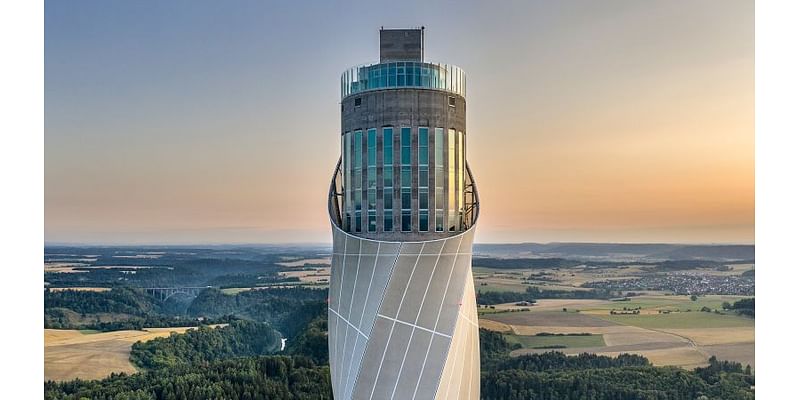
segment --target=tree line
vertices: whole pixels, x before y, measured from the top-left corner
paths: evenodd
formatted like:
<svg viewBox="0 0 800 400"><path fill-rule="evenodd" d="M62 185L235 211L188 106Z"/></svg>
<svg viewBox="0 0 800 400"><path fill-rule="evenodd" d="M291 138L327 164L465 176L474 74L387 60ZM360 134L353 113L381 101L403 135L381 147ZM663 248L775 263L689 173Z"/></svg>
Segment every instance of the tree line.
<svg viewBox="0 0 800 400"><path fill-rule="evenodd" d="M481 305L490 305L517 302L526 302L535 303L537 299L608 299L621 296L621 292L604 289L598 289L574 291L562 290L543 290L535 286L531 286L526 288L525 292L497 291L485 291L478 290L477 295L477 303Z"/></svg>

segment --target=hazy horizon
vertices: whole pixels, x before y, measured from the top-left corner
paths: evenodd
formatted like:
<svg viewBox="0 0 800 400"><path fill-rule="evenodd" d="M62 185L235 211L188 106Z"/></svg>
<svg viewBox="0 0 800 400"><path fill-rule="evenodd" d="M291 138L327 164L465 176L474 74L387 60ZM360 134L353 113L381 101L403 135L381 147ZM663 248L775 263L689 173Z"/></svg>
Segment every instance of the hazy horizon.
<svg viewBox="0 0 800 400"><path fill-rule="evenodd" d="M135 243L127 242L49 242L45 241L44 246L85 247L181 247L206 246L275 246L300 247L323 246L331 246L332 242L240 242L148 242ZM755 246L755 243L720 242L696 243L664 242L572 242L566 241L562 242L558 241L554 242L535 242L525 241L523 242L475 242L474 245L548 245L565 244L588 245L660 245L683 246Z"/></svg>
<svg viewBox="0 0 800 400"><path fill-rule="evenodd" d="M425 58L461 66L467 73L467 158L477 181L481 204L476 243L568 242L615 243L746 244L754 243L754 4L750 1L703 1L638 2L633 0L483 3L380 2L314 3L313 7L290 2L112 2L83 0L45 3L45 241L67 243L283 243L330 243L326 200L330 178L339 155L339 75L348 67L378 59L378 28L425 26Z"/></svg>

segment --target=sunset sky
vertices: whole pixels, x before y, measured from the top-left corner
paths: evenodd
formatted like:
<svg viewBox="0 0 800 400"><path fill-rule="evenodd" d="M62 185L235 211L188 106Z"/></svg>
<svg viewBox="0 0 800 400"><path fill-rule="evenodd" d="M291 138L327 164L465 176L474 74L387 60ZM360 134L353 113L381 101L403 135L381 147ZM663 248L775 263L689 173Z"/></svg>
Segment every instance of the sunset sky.
<svg viewBox="0 0 800 400"><path fill-rule="evenodd" d="M339 153L339 78L345 68L378 59L378 28L425 26L425 59L455 64L467 70L467 159L477 180L481 203L477 242L627 242L750 243L754 241L754 8L752 1L605 1L430 2L424 1L308 2L137 1L119 2L77 0L45 3L45 238L46 242L156 244L330 242L325 196Z"/></svg>

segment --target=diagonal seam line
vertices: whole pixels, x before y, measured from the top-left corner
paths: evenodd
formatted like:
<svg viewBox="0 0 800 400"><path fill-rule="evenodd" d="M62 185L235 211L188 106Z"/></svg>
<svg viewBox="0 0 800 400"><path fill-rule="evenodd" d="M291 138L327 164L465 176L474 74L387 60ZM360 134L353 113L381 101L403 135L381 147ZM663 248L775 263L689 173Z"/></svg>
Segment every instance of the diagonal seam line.
<svg viewBox="0 0 800 400"><path fill-rule="evenodd" d="M366 293L365 297L366 297L365 301L370 298L371 287L374 279L374 274L377 267L378 260L380 256L380 250L381 242L378 242L378 246L375 254L375 258L369 284ZM363 319L367 306L365 302L359 321L359 326L361 326Z"/></svg>
<svg viewBox="0 0 800 400"><path fill-rule="evenodd" d="M360 265L363 255L363 242L359 241L358 259L356 273L353 282L353 288L350 297L350 304L348 310L348 318L351 318L352 308L360 272ZM354 339L348 363L348 369L346 379L344 383L345 394L347 392L352 370L352 361L355 354L358 342L358 338ZM358 328L355 328L357 332L361 333L363 335ZM347 333L346 335L345 346L347 342Z"/></svg>
<svg viewBox="0 0 800 400"><path fill-rule="evenodd" d="M452 336L446 334L441 332L439 332L401 320L393 318L380 314L378 314L379 317L398 323L417 329L429 332L436 335L442 336L447 338L451 338Z"/></svg>
<svg viewBox="0 0 800 400"><path fill-rule="evenodd" d="M338 310L340 305L344 279L347 268L346 269L347 261L347 248L348 238L344 236L344 252L341 256L342 263L339 269L341 272L339 275L340 283L340 287L338 292L335 297L336 303L336 309ZM340 375L340 359L341 355L338 344L340 335L339 332L339 324L336 325L334 344L335 361L336 365L336 371L331 370L336 375ZM334 379L332 375L331 380L332 387L339 388L338 379ZM329 309L341 319L344 320L338 313L338 312L332 309L329 304Z"/></svg>
<svg viewBox="0 0 800 400"><path fill-rule="evenodd" d="M458 257L454 257L453 263L451 267L442 297L442 299L438 310L436 322L434 325L434 331L438 326L439 320L441 317L441 313L448 289L449 291L450 282ZM427 348L423 362L413 394L412 400L416 398L421 380L423 371L424 371L432 344L434 335L432 335ZM464 235L461 235L459 241L458 251L460 251ZM441 378L442 371L438 372L440 382ZM439 382L439 386L442 384ZM452 343L450 343L449 348ZM447 358L445 358L446 363Z"/></svg>
<svg viewBox="0 0 800 400"><path fill-rule="evenodd" d="M369 338L355 326L342 316L336 312L336 311L329 307L328 309L340 319L346 323L358 333L365 338Z"/></svg>
<svg viewBox="0 0 800 400"><path fill-rule="evenodd" d="M463 317L467 322L476 327L479 327L479 325L471 320L469 318L467 315L463 314L463 313L460 308L459 311L459 316Z"/></svg>
<svg viewBox="0 0 800 400"><path fill-rule="evenodd" d="M385 299L386 295L386 291L391 280L393 276L396 265L402 248L402 243L397 248L396 252L394 255L394 259L389 269L388 277L384 286L383 291L380 292L380 301L376 310L376 315L381 308ZM354 382L358 382L358 381L361 376L363 365L363 355L366 354L367 349L369 346L370 340L368 339L364 347L362 354L362 363L359 367L355 377ZM373 318L372 325L370 328L370 336L374 325L376 320L377 322L377 318ZM353 390L355 390L355 386L354 384ZM377 374L376 376L376 382L377 380Z"/></svg>
<svg viewBox="0 0 800 400"><path fill-rule="evenodd" d="M374 395L374 391L376 387L380 374L387 350L392 337L395 325L395 322L393 322L390 329L382 355L370 395L370 399L372 399ZM395 317L399 316L399 312L402 307L403 300L407 291L423 250L424 250L426 243L423 243L420 249L410 275L407 282L405 290L399 304ZM398 259L403 248L401 244L398 254Z"/></svg>
<svg viewBox="0 0 800 400"><path fill-rule="evenodd" d="M413 327L417 327L418 321L428 293L432 279L440 260L446 244L446 241L440 249L435 262L431 269L430 275L416 316L414 322ZM392 391L391 399L394 399L399 382L407 356L413 336L414 332L413 328L411 333L409 336L401 363L398 375ZM436 335L436 330L429 330ZM404 322L399 320L396 322ZM398 311L398 318L399 316L399 309Z"/></svg>
<svg viewBox="0 0 800 400"><path fill-rule="evenodd" d="M340 362L341 364L345 359L346 355L348 346L349 330L345 326L345 331L343 347ZM351 291L349 307L352 307L352 300L353 294L355 290L355 286L358 276L357 270L355 277L353 280L353 290ZM360 263L361 253L361 241L358 241L358 250L356 254L351 254L358 256L357 267ZM342 379L345 378L344 373L345 373L340 367L339 372L339 376L337 379L339 385L342 386ZM344 311L341 308L341 301L342 293L340 292L339 306L336 308L340 311ZM348 323L348 325L352 325L350 321L340 315L340 317ZM348 317L350 312L350 308L348 308ZM345 388L346 391L346 385Z"/></svg>

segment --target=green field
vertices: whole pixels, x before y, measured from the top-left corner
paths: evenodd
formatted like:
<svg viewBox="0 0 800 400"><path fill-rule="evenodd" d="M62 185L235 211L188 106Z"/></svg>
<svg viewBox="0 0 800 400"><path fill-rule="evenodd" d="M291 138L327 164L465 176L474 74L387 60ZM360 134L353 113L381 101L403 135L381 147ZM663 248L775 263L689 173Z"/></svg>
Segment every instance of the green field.
<svg viewBox="0 0 800 400"><path fill-rule="evenodd" d="M686 329L709 328L744 327L754 325L754 319L732 315L724 314L718 314L707 312L680 312L676 313L665 314L633 315L593 315L599 318L624 325L629 325L643 328L660 329Z"/></svg>
<svg viewBox="0 0 800 400"><path fill-rule="evenodd" d="M475 280L475 290L483 292L515 292L524 293L529 285L523 285L520 280L519 283L504 281L498 281L491 278L479 280ZM487 285L482 285L483 282Z"/></svg>
<svg viewBox="0 0 800 400"><path fill-rule="evenodd" d="M520 335L508 334L503 336L511 343L518 343L524 347L530 349L543 348L553 346L563 346L567 348L596 347L601 347L605 346L603 335L597 334L582 336L526 336Z"/></svg>
<svg viewBox="0 0 800 400"><path fill-rule="evenodd" d="M704 307L714 310L722 310L722 303L725 302L733 303L747 296L731 296L711 295L698 297L696 301L691 301L690 296L678 295L665 295L663 296L643 296L631 297L629 301L610 301L598 304L587 305L586 307L579 307L581 311L604 310L609 310L613 309L620 310L626 307L629 309L634 309L639 307L643 310L695 311L699 311Z"/></svg>

